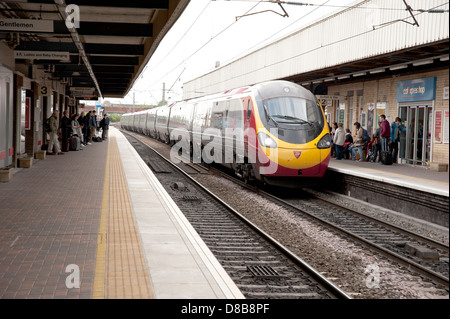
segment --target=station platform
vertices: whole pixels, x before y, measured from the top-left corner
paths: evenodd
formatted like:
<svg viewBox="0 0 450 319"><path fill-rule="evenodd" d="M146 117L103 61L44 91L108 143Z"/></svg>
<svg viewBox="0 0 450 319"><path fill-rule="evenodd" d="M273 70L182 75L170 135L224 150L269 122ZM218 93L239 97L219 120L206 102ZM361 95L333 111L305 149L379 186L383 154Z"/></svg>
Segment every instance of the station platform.
<svg viewBox="0 0 450 319"><path fill-rule="evenodd" d="M384 165L380 163L362 162L342 159L338 160L332 158L329 165L329 170L344 174L352 175L368 179L395 185L433 194L449 197L449 172L437 172L426 168L402 164Z"/></svg>
<svg viewBox="0 0 450 319"><path fill-rule="evenodd" d="M0 299L46 298L105 299L238 299L245 298L153 174L126 139L117 129L111 127L108 141L88 145L82 151L66 153L62 156L49 156L44 160L36 161L30 169L20 169L15 173L11 182L0 184Z"/></svg>

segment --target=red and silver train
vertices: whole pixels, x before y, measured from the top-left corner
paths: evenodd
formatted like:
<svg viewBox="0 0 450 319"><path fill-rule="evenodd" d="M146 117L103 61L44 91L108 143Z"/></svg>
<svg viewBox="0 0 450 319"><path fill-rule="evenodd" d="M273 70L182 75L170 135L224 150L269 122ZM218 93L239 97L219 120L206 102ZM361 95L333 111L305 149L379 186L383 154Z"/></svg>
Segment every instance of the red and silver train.
<svg viewBox="0 0 450 319"><path fill-rule="evenodd" d="M240 88L213 95L206 96L140 112L124 114L121 119L121 128L144 134L181 148L188 149L195 159L200 159L208 163L213 161L233 169L238 176L245 180L287 187L310 185L315 179L323 177L328 167L331 153L331 139L328 125L321 106L315 96L308 90L296 84L285 81L270 81L247 87Z"/></svg>

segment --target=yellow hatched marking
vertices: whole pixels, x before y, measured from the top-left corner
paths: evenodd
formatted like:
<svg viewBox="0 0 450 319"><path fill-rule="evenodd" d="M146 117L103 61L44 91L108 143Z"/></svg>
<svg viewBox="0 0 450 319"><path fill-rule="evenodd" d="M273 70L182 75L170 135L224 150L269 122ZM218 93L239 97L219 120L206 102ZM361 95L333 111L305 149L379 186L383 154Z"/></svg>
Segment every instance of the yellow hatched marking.
<svg viewBox="0 0 450 319"><path fill-rule="evenodd" d="M107 225L109 194L109 167L110 149L110 145L108 142L108 148L106 161L105 176L103 190L102 205L99 229L97 244L97 248L96 263L92 299L105 299L105 275L106 253L106 243Z"/></svg>
<svg viewBox="0 0 450 319"><path fill-rule="evenodd" d="M110 299L148 299L154 297L150 284L148 272L144 255L142 251L141 242L134 216L126 178L124 173L117 143L113 135L110 140L109 165L109 208L107 222L107 239L106 252L107 260L106 265L105 288L105 298Z"/></svg>

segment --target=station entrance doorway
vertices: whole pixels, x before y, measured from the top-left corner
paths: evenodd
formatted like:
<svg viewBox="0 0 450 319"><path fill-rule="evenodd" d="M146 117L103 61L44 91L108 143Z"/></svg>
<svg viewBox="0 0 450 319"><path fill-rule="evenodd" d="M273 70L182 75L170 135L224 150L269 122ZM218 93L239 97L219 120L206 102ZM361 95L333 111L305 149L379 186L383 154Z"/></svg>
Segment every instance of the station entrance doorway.
<svg viewBox="0 0 450 319"><path fill-rule="evenodd" d="M419 166L427 166L431 161L432 150L433 112L433 102L431 101L428 103L422 103L415 105L400 105L399 115L406 128L406 132L401 132L400 136L399 157L404 163Z"/></svg>

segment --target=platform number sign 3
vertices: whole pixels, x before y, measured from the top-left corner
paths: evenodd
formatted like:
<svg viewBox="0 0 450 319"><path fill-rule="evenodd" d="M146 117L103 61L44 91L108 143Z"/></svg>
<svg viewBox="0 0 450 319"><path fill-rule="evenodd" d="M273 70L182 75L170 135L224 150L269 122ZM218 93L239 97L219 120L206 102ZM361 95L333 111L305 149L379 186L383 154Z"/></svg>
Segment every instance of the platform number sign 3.
<svg viewBox="0 0 450 319"><path fill-rule="evenodd" d="M50 96L51 90L48 86L44 85L43 85L39 87L39 95L42 96Z"/></svg>

